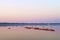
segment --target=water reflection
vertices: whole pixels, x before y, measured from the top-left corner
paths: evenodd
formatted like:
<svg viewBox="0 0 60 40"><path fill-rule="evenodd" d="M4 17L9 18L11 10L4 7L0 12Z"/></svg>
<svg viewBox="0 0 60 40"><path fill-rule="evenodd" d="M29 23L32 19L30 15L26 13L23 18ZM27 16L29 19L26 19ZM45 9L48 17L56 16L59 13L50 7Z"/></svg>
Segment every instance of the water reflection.
<svg viewBox="0 0 60 40"><path fill-rule="evenodd" d="M24 26L0 26L0 40L56 40L60 39L60 36L59 32L50 32L44 31L32 30L25 29L24 27L31 27L33 26L31 25L26 25ZM44 27L42 26L47 27L49 26L44 25L35 25L33 27ZM59 28L59 26L53 26L57 31ZM10 27L12 29L8 30L9 27Z"/></svg>

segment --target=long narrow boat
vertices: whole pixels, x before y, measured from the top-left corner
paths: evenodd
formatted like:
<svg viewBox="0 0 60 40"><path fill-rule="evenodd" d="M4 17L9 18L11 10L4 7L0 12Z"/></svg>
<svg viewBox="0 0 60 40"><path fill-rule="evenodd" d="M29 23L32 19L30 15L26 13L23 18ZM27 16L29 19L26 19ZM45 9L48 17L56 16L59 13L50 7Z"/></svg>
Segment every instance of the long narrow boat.
<svg viewBox="0 0 60 40"><path fill-rule="evenodd" d="M32 29L39 30L50 31L55 31L55 29L51 29L45 28L34 28Z"/></svg>
<svg viewBox="0 0 60 40"><path fill-rule="evenodd" d="M44 28L40 28L40 30L51 31L55 31L55 29Z"/></svg>
<svg viewBox="0 0 60 40"><path fill-rule="evenodd" d="M32 29L39 30L41 29L37 27L35 27Z"/></svg>
<svg viewBox="0 0 60 40"><path fill-rule="evenodd" d="M55 31L55 29L44 28L34 27L25 27L23 28L30 29L39 30L50 31Z"/></svg>

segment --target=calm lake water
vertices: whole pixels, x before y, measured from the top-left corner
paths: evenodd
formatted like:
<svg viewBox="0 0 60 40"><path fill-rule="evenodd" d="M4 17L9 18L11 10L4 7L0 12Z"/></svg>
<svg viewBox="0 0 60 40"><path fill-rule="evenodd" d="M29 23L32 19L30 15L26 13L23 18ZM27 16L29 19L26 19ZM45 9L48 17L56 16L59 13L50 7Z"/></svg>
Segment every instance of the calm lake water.
<svg viewBox="0 0 60 40"><path fill-rule="evenodd" d="M24 25L26 26L0 26L0 40L60 40L60 25L53 25L47 26L49 25L44 25L38 26L40 25L36 26L36 25L32 27L45 27L46 29L46 27L50 28L54 28L56 31L55 32L45 31L40 30L36 30L30 29L32 30L23 28L27 26L29 27L33 25ZM8 27L9 27L12 29L8 29Z"/></svg>

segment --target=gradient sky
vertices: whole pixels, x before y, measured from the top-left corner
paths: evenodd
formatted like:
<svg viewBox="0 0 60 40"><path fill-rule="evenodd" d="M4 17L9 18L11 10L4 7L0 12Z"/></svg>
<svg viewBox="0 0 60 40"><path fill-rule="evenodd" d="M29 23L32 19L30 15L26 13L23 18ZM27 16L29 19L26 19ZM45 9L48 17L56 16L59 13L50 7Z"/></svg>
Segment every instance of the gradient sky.
<svg viewBox="0 0 60 40"><path fill-rule="evenodd" d="M60 23L60 0L0 0L0 22L38 22L39 23L44 22L44 23L48 22L49 24L49 22L56 23L54 22Z"/></svg>

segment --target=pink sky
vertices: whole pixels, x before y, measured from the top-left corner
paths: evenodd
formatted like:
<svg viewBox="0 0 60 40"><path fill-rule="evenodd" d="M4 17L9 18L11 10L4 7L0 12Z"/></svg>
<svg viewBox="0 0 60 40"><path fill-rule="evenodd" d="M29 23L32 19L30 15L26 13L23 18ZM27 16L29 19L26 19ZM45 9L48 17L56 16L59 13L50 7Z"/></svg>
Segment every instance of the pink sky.
<svg viewBox="0 0 60 40"><path fill-rule="evenodd" d="M60 10L60 7L58 3L57 4L55 3L55 1L52 1L52 3L50 3L51 1L50 2L49 1L47 1L48 4L46 4L46 2L43 1L41 1L41 3L39 3L40 2L35 0L35 1L32 1L32 0L31 1L27 1L27 0L26 1L19 1L19 0L15 0L15 1L14 0L10 0L9 1L7 0L5 1L3 0L3 1L0 1L0 22L60 22L59 20L60 20L60 11L59 10ZM43 3L42 3L43 2ZM49 2L49 3L48 3ZM55 4L54 3L55 3ZM56 4L56 5L55 5Z"/></svg>

